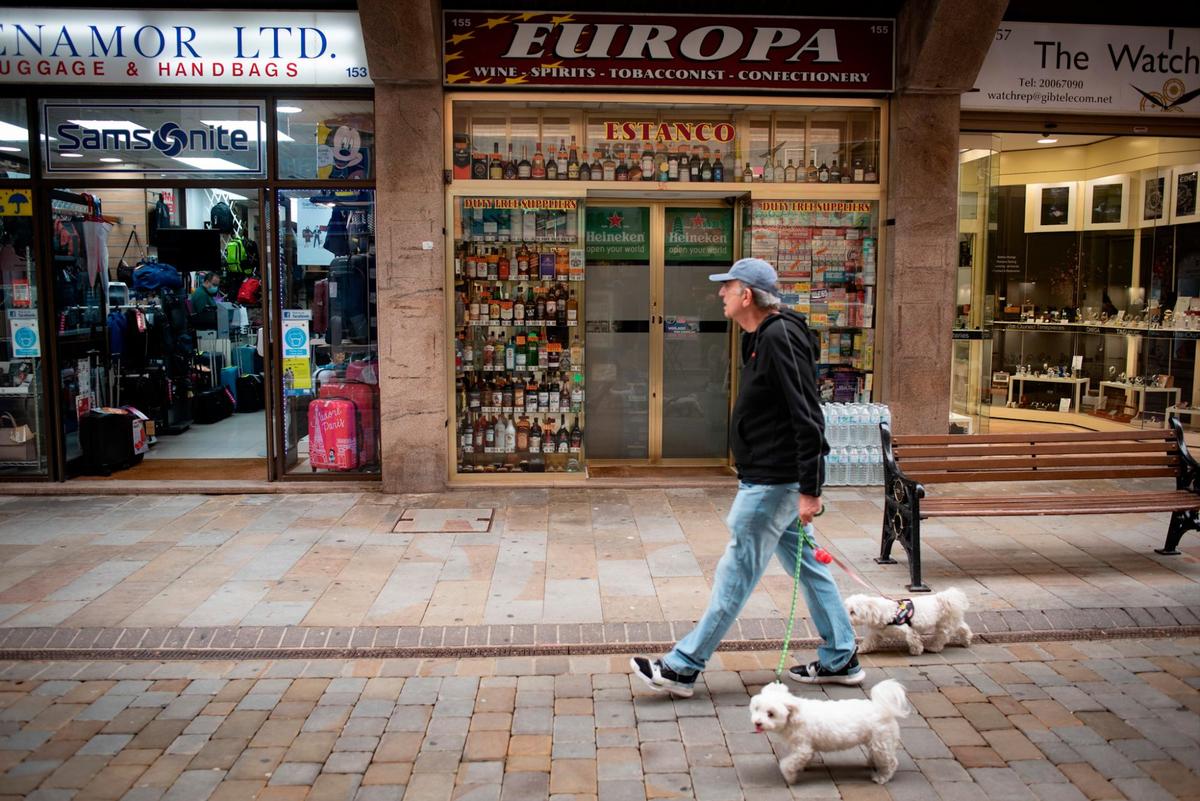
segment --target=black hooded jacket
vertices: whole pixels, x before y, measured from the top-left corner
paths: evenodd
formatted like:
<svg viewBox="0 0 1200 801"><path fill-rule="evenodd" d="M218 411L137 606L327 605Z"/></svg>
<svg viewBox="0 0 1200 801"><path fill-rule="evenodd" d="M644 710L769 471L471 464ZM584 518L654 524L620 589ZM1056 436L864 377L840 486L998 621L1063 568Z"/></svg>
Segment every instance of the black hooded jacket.
<svg viewBox="0 0 1200 801"><path fill-rule="evenodd" d="M743 365L739 389L731 420L731 447L740 480L757 484L780 484L798 481L802 494L819 496L824 478L824 455L830 451L824 437L824 423L816 380L817 347L803 316L788 310L766 317L755 332L743 332L741 343Z"/></svg>

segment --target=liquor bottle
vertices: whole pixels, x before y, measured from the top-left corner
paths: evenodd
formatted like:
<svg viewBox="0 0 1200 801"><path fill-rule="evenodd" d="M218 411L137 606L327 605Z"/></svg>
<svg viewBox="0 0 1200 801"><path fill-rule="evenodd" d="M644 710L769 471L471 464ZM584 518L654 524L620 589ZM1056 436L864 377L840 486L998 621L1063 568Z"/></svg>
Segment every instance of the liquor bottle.
<svg viewBox="0 0 1200 801"><path fill-rule="evenodd" d="M516 428L515 445L516 452L521 453L525 453L529 451L530 445L530 422L528 416L522 413L519 418Z"/></svg>
<svg viewBox="0 0 1200 801"><path fill-rule="evenodd" d="M484 370L491 370L494 364L495 348L495 338L491 331L489 331L486 338L484 348L483 366Z"/></svg>
<svg viewBox="0 0 1200 801"><path fill-rule="evenodd" d="M629 168L625 158L619 152L616 161L616 166L614 170L614 180L619 181L630 181Z"/></svg>
<svg viewBox="0 0 1200 801"><path fill-rule="evenodd" d="M578 177L580 181L588 181L592 180L591 170L592 170L590 163L585 159L579 164L579 170Z"/></svg>
<svg viewBox="0 0 1200 801"><path fill-rule="evenodd" d="M537 365L540 370L546 370L548 367L548 358L547 341L539 339L538 346L538 360Z"/></svg>
<svg viewBox="0 0 1200 801"><path fill-rule="evenodd" d="M565 288L560 286L557 290L558 297L557 302L557 311L555 319L555 324L560 327L566 327L568 321L567 300Z"/></svg>
<svg viewBox="0 0 1200 801"><path fill-rule="evenodd" d="M864 182L865 172L863 159L860 157L856 157L853 161L852 182L856 183L860 183Z"/></svg>
<svg viewBox="0 0 1200 801"><path fill-rule="evenodd" d="M601 149L598 145L593 152L593 159L591 165L591 180L597 181L604 180L604 171L603 158Z"/></svg>
<svg viewBox="0 0 1200 801"><path fill-rule="evenodd" d="M618 165L611 150L605 153L603 163L602 161L601 179L605 181L612 181L617 180Z"/></svg>
<svg viewBox="0 0 1200 801"><path fill-rule="evenodd" d="M526 343L527 351L527 367L531 370L536 369L538 365L538 337L536 332L530 331L527 335Z"/></svg>
<svg viewBox="0 0 1200 801"><path fill-rule="evenodd" d="M558 343L551 340L547 347L548 355L548 369L551 371L559 371L561 363L561 347Z"/></svg>
<svg viewBox="0 0 1200 801"><path fill-rule="evenodd" d="M500 250L497 260L497 279L503 281L509 280L511 273L511 263L507 252L507 248Z"/></svg>
<svg viewBox="0 0 1200 801"><path fill-rule="evenodd" d="M560 411L561 397L561 391L556 379L550 382L548 386L547 397L548 397L547 410L552 413L556 413Z"/></svg>
<svg viewBox="0 0 1200 801"><path fill-rule="evenodd" d="M689 169L690 175L689 180L692 182L697 182L701 180L701 168L702 160L700 146L696 145L693 149L692 156L689 165Z"/></svg>
<svg viewBox="0 0 1200 801"><path fill-rule="evenodd" d="M829 170L829 183L840 183L842 175L838 162L838 160L835 156L832 160L832 164Z"/></svg>
<svg viewBox="0 0 1200 801"><path fill-rule="evenodd" d="M529 274L529 252L527 247L523 243L516 253L517 263L517 277L520 279L528 278Z"/></svg>
<svg viewBox="0 0 1200 801"><path fill-rule="evenodd" d="M749 162L747 162L742 173L742 181L746 183L752 183L755 177L753 170Z"/></svg>
<svg viewBox="0 0 1200 801"><path fill-rule="evenodd" d="M487 180L489 173L489 165L487 156L484 152L474 151L471 157L471 178L475 180Z"/></svg>
<svg viewBox="0 0 1200 801"><path fill-rule="evenodd" d="M703 182L709 182L713 181L713 166L706 152L700 169L700 180Z"/></svg>
<svg viewBox="0 0 1200 801"><path fill-rule="evenodd" d="M691 158L688 149L686 145L680 145L678 180L681 182L690 182L692 173L691 168Z"/></svg>
<svg viewBox="0 0 1200 801"><path fill-rule="evenodd" d="M583 376L580 372L576 372L573 379L571 407L573 411L582 411L584 399Z"/></svg>
<svg viewBox="0 0 1200 801"><path fill-rule="evenodd" d="M506 370L510 372L514 370L516 365L515 361L516 345L514 336L505 344L504 353L504 365ZM506 405L512 406L511 398Z"/></svg>
<svg viewBox="0 0 1200 801"><path fill-rule="evenodd" d="M504 453L506 424L504 416L501 414L495 419L494 426L494 432L493 436L495 449L497 453Z"/></svg>
<svg viewBox="0 0 1200 801"><path fill-rule="evenodd" d="M786 166L783 164L781 159L776 159L773 172L773 182L778 183L782 183L786 181Z"/></svg>
<svg viewBox="0 0 1200 801"><path fill-rule="evenodd" d="M557 159L551 158L546 161L545 176L546 180L557 180L559 176L559 169ZM565 171L563 176L565 179Z"/></svg>
<svg viewBox="0 0 1200 801"><path fill-rule="evenodd" d="M570 452L577 453L581 451L583 436L583 431L579 423L579 416L576 414L570 433Z"/></svg>
<svg viewBox="0 0 1200 801"><path fill-rule="evenodd" d="M722 155L720 150L716 151L715 160L712 166L712 180L715 182L724 182L725 178L724 169L724 165L722 161Z"/></svg>
<svg viewBox="0 0 1200 801"><path fill-rule="evenodd" d="M528 158L528 145L523 145L522 159L518 162L517 169L517 178L523 180L532 178L532 165Z"/></svg>
<svg viewBox="0 0 1200 801"><path fill-rule="evenodd" d="M546 318L547 305L545 296L541 288L535 290L536 313L534 318L540 325Z"/></svg>
<svg viewBox="0 0 1200 801"><path fill-rule="evenodd" d="M573 365L577 368L581 367L583 362L583 349L578 336L576 335L572 340L570 349L571 353L570 357Z"/></svg>
<svg viewBox="0 0 1200 801"><path fill-rule="evenodd" d="M643 175L640 164L640 158L635 157L632 153L627 159L629 163L628 170L629 180L634 181L640 181Z"/></svg>
<svg viewBox="0 0 1200 801"><path fill-rule="evenodd" d="M556 452L565 454L569 452L569 431L565 422L565 414L560 417L560 423L557 434Z"/></svg>
<svg viewBox="0 0 1200 801"><path fill-rule="evenodd" d="M535 147L535 152L532 164L531 173L532 178L537 180L546 178L546 165L544 157L541 150L541 144L539 141Z"/></svg>
<svg viewBox="0 0 1200 801"><path fill-rule="evenodd" d="M507 419L504 431L504 453L512 453L516 452L516 430L511 416Z"/></svg>
<svg viewBox="0 0 1200 801"><path fill-rule="evenodd" d="M525 385L522 381L518 380L514 382L513 391L513 407L516 412L524 412L526 401L525 393L526 395Z"/></svg>
<svg viewBox="0 0 1200 801"><path fill-rule="evenodd" d="M827 165L824 161L818 170L818 181L821 183L828 183L830 180L830 172Z"/></svg>
<svg viewBox="0 0 1200 801"><path fill-rule="evenodd" d="M557 313L557 298L552 289L547 294L544 305L545 311L545 317L538 318L550 321L552 325Z"/></svg>
<svg viewBox="0 0 1200 801"><path fill-rule="evenodd" d="M775 170L774 168L773 159L768 155L764 161L762 178L763 182L769 183L774 181Z"/></svg>
<svg viewBox="0 0 1200 801"><path fill-rule="evenodd" d="M485 453L495 453L496 441L495 435L496 431L496 424L494 418L488 420L485 424L483 432L484 433Z"/></svg>
<svg viewBox="0 0 1200 801"><path fill-rule="evenodd" d="M518 167L518 163L513 156L513 147L511 141L507 147L507 159L504 164L503 177L506 180L513 180L517 178Z"/></svg>
<svg viewBox="0 0 1200 801"><path fill-rule="evenodd" d="M474 447L474 431L468 418L464 416L461 421L459 432L460 448L463 454L469 454L473 453Z"/></svg>
<svg viewBox="0 0 1200 801"><path fill-rule="evenodd" d="M655 155L655 180L661 182L665 182L669 180L669 157L665 145L660 143L659 147Z"/></svg>
<svg viewBox="0 0 1200 801"><path fill-rule="evenodd" d="M503 178L504 168L499 149L499 143L493 143L493 152L489 164L489 179L494 180L499 180Z"/></svg>
<svg viewBox="0 0 1200 801"><path fill-rule="evenodd" d="M794 164L793 160L789 159L785 168L785 181L790 183L797 181L797 170Z"/></svg>
<svg viewBox="0 0 1200 801"><path fill-rule="evenodd" d="M549 386L544 380L538 384L537 393L537 401L539 411L544 412L548 411L549 407Z"/></svg>
<svg viewBox="0 0 1200 801"><path fill-rule="evenodd" d="M525 320L524 286L519 284L515 296L513 303L513 323L519 326L524 324Z"/></svg>
<svg viewBox="0 0 1200 801"><path fill-rule="evenodd" d="M475 354L473 338L473 334L469 337L464 334L463 338L462 361L464 370L473 369L475 360Z"/></svg>
<svg viewBox="0 0 1200 801"><path fill-rule="evenodd" d="M572 288L570 291L566 306L567 324L572 325L576 324L578 319L578 302L576 298L575 292Z"/></svg>
<svg viewBox="0 0 1200 801"><path fill-rule="evenodd" d="M679 172L680 158L678 152L671 152L668 156L667 180L674 182L679 180Z"/></svg>
<svg viewBox="0 0 1200 801"><path fill-rule="evenodd" d="M563 380L561 387L560 401L559 405L561 411L565 412L571 410L571 389L569 380Z"/></svg>
<svg viewBox="0 0 1200 801"><path fill-rule="evenodd" d="M541 454L543 450L542 439L543 441L542 430L540 424L535 416L531 421L529 432L529 452L532 454Z"/></svg>
<svg viewBox="0 0 1200 801"><path fill-rule="evenodd" d="M878 181L878 175L873 164L869 163L868 164L864 173L864 182L870 183L874 183Z"/></svg>
<svg viewBox="0 0 1200 801"><path fill-rule="evenodd" d="M478 412L481 406L482 393L481 378L474 383L467 384L467 410L470 412Z"/></svg>
<svg viewBox="0 0 1200 801"><path fill-rule="evenodd" d="M473 425L474 432L473 443L475 453L485 453L488 446L487 439L485 431L490 428L487 424L485 415L478 415Z"/></svg>
<svg viewBox="0 0 1200 801"><path fill-rule="evenodd" d="M819 171L815 164L815 159L812 159L806 170L805 182L819 182Z"/></svg>
<svg viewBox="0 0 1200 801"><path fill-rule="evenodd" d="M501 404L502 408L511 411L514 404L514 393L512 384L510 381L504 380L502 387Z"/></svg>
<svg viewBox="0 0 1200 801"><path fill-rule="evenodd" d="M570 148L566 164L566 176L568 180L580 180L580 165L579 161L576 141L576 137L572 134Z"/></svg>
<svg viewBox="0 0 1200 801"><path fill-rule="evenodd" d="M653 180L655 172L654 155L650 147L650 142L645 142L639 164L641 179L646 181Z"/></svg>

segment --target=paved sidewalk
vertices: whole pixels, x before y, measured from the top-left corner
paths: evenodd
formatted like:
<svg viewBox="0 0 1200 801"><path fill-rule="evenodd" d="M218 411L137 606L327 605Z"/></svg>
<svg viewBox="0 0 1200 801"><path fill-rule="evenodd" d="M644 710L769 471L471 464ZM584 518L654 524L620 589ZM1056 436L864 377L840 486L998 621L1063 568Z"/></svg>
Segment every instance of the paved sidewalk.
<svg viewBox="0 0 1200 801"><path fill-rule="evenodd" d="M464 490L415 497L377 494L0 498L0 646L122 646L278 647L546 645L610 644L670 640L697 619L709 598L712 574L729 537L724 521L733 489L579 489ZM962 519L928 522L923 526L925 578L936 589L960 586L972 600L975 628L993 632L1189 626L1200 623L1200 535L1185 535L1182 556L1157 556L1167 525L1167 515L1142 514L1105 517ZM819 538L883 593L902 597L908 574L901 548L896 566L876 566L882 502L879 488L828 490L828 513L819 519ZM774 562L732 636L750 640L780 636L792 582ZM405 510L495 509L490 529L471 533L391 533ZM835 569L844 594L861 589ZM1093 482L1070 490L1104 492ZM814 633L801 621L800 637Z"/></svg>
<svg viewBox="0 0 1200 801"><path fill-rule="evenodd" d="M422 660L0 663L0 801L170 800L523 801L694 798L710 801L805 799L1024 799L1049 801L1195 799L1200 794L1200 638L1047 643L948 649L939 656L875 655L866 658L870 684L891 676L905 683L918 713L904 721L900 772L885 788L872 784L862 749L824 755L790 788L777 770L777 740L752 730L747 710L748 697L771 678L776 652L721 654L692 699L674 701L651 693L627 672L627 656ZM801 688L797 692L838 698L861 697L865 688Z"/></svg>

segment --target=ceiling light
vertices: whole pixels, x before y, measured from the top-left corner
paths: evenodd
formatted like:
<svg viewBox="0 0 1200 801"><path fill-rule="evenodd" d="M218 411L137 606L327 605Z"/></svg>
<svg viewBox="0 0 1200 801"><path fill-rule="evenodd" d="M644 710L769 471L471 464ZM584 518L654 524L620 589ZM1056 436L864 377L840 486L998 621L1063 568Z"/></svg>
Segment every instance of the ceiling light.
<svg viewBox="0 0 1200 801"><path fill-rule="evenodd" d="M21 148L9 146L0 146L0 151L5 152L12 152L16 153L23 152Z"/></svg>
<svg viewBox="0 0 1200 801"><path fill-rule="evenodd" d="M24 128L4 121L0 121L0 140L5 141L28 141L28 131Z"/></svg>
<svg viewBox="0 0 1200 801"><path fill-rule="evenodd" d="M249 198L240 194L226 190L216 190L215 194L220 197L221 196L229 200L249 200Z"/></svg>
<svg viewBox="0 0 1200 801"><path fill-rule="evenodd" d="M205 157L181 157L177 156L173 159L201 170L220 171L247 171L249 168L221 158Z"/></svg>
<svg viewBox="0 0 1200 801"><path fill-rule="evenodd" d="M1037 140L1036 140L1038 144L1053 144L1059 141L1048 133Z"/></svg>
<svg viewBox="0 0 1200 801"><path fill-rule="evenodd" d="M266 124L261 121L258 125L259 131L255 131L255 125L253 121L233 120L201 120L202 123L211 127L222 127L230 131L243 131L247 136L249 142L260 142L260 131L262 140L266 138ZM277 139L281 142L294 142L294 139L281 131L277 131Z"/></svg>
<svg viewBox="0 0 1200 801"><path fill-rule="evenodd" d="M59 156L63 158L83 158L82 154L74 153L60 153Z"/></svg>
<svg viewBox="0 0 1200 801"><path fill-rule="evenodd" d="M103 157L99 159L100 162L111 163L121 163L122 159L114 157Z"/></svg>
<svg viewBox="0 0 1200 801"><path fill-rule="evenodd" d="M140 124L126 120L100 120L78 119L71 119L67 121L85 128L96 130L123 130L131 132L129 133L151 130Z"/></svg>
<svg viewBox="0 0 1200 801"><path fill-rule="evenodd" d="M291 105L280 105L276 107L277 113L290 114L298 113L304 110L300 107Z"/></svg>

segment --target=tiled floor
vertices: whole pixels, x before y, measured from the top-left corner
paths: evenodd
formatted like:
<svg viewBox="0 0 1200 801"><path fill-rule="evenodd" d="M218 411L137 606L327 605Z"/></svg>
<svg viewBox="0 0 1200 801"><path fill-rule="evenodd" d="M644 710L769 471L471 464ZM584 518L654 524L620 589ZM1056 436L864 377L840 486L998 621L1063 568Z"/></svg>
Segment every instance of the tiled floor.
<svg viewBox="0 0 1200 801"><path fill-rule="evenodd" d="M0 627L121 627L234 626L380 627L648 623L696 620L709 598L711 576L729 538L723 521L733 490L669 489L582 489L456 491L415 497L374 494L213 496L0 497ZM976 610L1072 610L1200 606L1200 535L1185 535L1182 556L1162 557L1151 550L1162 544L1168 516L1139 514L1107 517L954 519L928 521L924 527L925 579L936 588L962 587ZM906 565L876 566L882 504L878 488L828 490L828 513L819 519L819 538L884 594L905 595ZM391 533L404 509L409 508L495 508L491 530L479 534ZM779 621L790 599L791 581L774 563L743 613L743 619ZM844 593L860 589L844 575L834 570Z"/></svg>
<svg viewBox="0 0 1200 801"><path fill-rule="evenodd" d="M160 801L324 801L526 801L696 799L716 801L818 799L957 801L1044 801L1196 799L1200 794L1200 639L1048 643L949 649L941 655L869 657L864 688L792 688L810 698L860 698L876 681L893 677L905 684L916 712L903 720L899 771L888 785L873 785L862 748L820 755L790 787L777 768L783 747L774 735L755 733L746 708L751 695L772 678L776 653L720 654L688 701L656 696L627 672L628 655L446 660L0 663L0 801Z"/></svg>
<svg viewBox="0 0 1200 801"><path fill-rule="evenodd" d="M177 435L164 435L157 438L157 442L146 455L146 459L225 458L266 458L266 442L265 413L261 411L233 415L217 423L205 425L194 424L186 431Z"/></svg>

